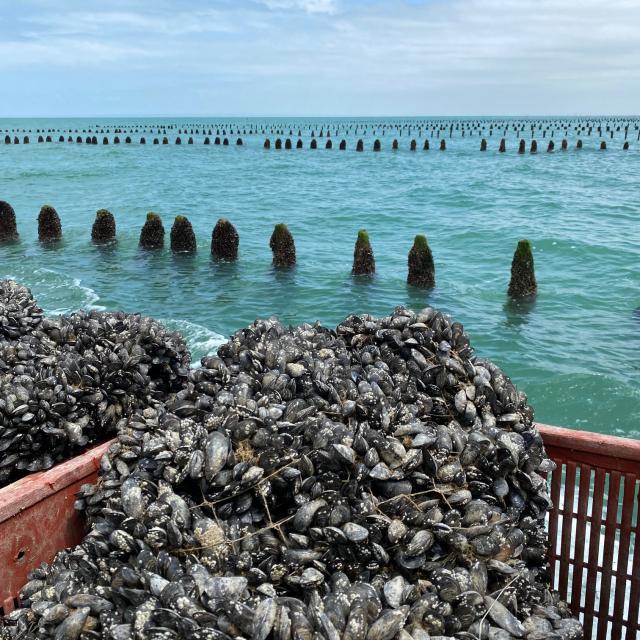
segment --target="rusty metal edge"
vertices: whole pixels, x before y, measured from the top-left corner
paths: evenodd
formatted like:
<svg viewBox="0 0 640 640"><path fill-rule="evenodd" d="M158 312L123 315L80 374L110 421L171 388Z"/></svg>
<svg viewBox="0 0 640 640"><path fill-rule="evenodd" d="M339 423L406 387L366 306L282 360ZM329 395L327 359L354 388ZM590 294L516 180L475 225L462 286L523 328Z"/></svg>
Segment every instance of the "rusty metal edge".
<svg viewBox="0 0 640 640"><path fill-rule="evenodd" d="M96 446L77 456L61 463L48 470L31 474L5 487L0 490L0 522L6 521L28 508L76 482L90 475L98 469L102 456L114 441L112 440Z"/></svg>
<svg viewBox="0 0 640 640"><path fill-rule="evenodd" d="M536 423L546 445L565 450L595 454L601 457L611 458L640 463L640 440L636 440L598 433L575 430L538 423Z"/></svg>

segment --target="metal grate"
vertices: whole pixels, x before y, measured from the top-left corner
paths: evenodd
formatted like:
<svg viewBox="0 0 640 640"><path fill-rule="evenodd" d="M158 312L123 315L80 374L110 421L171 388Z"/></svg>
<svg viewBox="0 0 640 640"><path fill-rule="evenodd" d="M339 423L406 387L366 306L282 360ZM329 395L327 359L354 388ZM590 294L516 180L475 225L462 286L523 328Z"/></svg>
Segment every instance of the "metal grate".
<svg viewBox="0 0 640 640"><path fill-rule="evenodd" d="M586 639L637 640L640 636L640 546L637 542L640 532L639 511L640 497L640 442L636 441L539 425L548 454L559 465L549 479L553 506L548 519L550 549L549 554L552 583L583 623Z"/></svg>

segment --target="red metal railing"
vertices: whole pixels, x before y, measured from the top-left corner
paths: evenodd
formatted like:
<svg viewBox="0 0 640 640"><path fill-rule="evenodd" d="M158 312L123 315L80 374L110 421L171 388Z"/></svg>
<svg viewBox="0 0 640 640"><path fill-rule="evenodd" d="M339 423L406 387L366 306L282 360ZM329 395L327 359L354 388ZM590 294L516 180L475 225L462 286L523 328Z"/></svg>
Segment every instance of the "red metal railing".
<svg viewBox="0 0 640 640"><path fill-rule="evenodd" d="M638 640L640 636L639 610L640 600L640 441L539 425L548 454L559 465L549 479L553 504L549 517L550 562L553 585L584 623L586 639ZM0 490L0 612L8 613L18 605L17 596L30 569L52 559L57 550L77 544L83 536L83 525L73 508L74 496L81 484L95 480L100 458L111 443L105 443L46 472L34 474Z"/></svg>
<svg viewBox="0 0 640 640"><path fill-rule="evenodd" d="M548 455L559 465L550 478L552 506L549 516L549 531L551 574L553 585L581 619L587 639L635 640L639 637L640 573L640 441L539 425Z"/></svg>

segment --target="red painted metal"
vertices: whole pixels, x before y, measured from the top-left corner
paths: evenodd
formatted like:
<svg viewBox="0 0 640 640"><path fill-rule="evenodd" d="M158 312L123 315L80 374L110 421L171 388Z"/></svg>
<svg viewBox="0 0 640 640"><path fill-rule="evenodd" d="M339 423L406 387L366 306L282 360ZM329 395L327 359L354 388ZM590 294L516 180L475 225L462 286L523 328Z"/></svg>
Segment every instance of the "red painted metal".
<svg viewBox="0 0 640 640"><path fill-rule="evenodd" d="M538 424L549 455L558 465L549 479L553 504L549 517L549 555L553 580L575 613L583 619L586 639L640 640L640 442L621 438L542 425ZM83 536L82 523L73 509L74 495L82 484L95 480L100 458L111 443L105 443L46 472L34 474L0 490L0 607L7 613L17 606L17 595L30 569L52 559L57 550L77 544Z"/></svg>
<svg viewBox="0 0 640 640"><path fill-rule="evenodd" d="M78 544L84 534L83 522L74 509L75 495L82 484L95 481L101 457L109 446L109 442L93 448L81 455L58 465L47 471L32 474L0 490L0 608L6 615L18 605L17 598L19 591L26 582L28 572L42 563L51 561L58 550Z"/></svg>
<svg viewBox="0 0 640 640"><path fill-rule="evenodd" d="M548 454L558 464L550 479L553 505L549 515L549 554L552 576L558 576L558 587L576 615L580 616L583 622L586 639L638 640L640 636L640 467L640 442L601 434L581 432L538 424ZM559 506L560 484L564 484L564 504ZM572 582L571 589L566 589L569 576ZM578 492L577 506L574 501L576 488ZM563 525L559 533L559 517Z"/></svg>

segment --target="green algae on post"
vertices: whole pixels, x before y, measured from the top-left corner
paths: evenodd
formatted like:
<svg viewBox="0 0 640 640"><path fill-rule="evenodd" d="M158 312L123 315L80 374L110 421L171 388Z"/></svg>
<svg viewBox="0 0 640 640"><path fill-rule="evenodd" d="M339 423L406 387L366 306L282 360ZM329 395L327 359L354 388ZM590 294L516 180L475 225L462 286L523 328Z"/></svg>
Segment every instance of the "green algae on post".
<svg viewBox="0 0 640 640"><path fill-rule="evenodd" d="M0 201L0 242L13 242L18 240L19 235L17 230L17 226L15 212L11 205L5 201Z"/></svg>
<svg viewBox="0 0 640 640"><path fill-rule="evenodd" d="M217 222L212 232L211 253L217 260L232 261L237 260L239 243L239 236L237 230L231 222L221 217Z"/></svg>
<svg viewBox="0 0 640 640"><path fill-rule="evenodd" d="M113 241L116 235L116 225L114 217L107 209L101 209L97 211L95 220L92 229L91 238L94 243L107 243Z"/></svg>
<svg viewBox="0 0 640 640"><path fill-rule="evenodd" d="M354 252L352 272L353 275L370 275L375 273L375 260L367 231L363 229L359 231L355 245Z"/></svg>
<svg viewBox="0 0 640 640"><path fill-rule="evenodd" d="M292 235L284 223L280 223L275 225L269 244L273 254L273 265L277 267L290 267L296 265L296 253L294 240Z"/></svg>
<svg viewBox="0 0 640 640"><path fill-rule="evenodd" d="M141 231L138 245L146 249L159 249L163 247L164 243L165 230L159 215L153 212L149 212L146 217L146 221Z"/></svg>
<svg viewBox="0 0 640 640"><path fill-rule="evenodd" d="M534 261L532 251L532 247L530 241L525 239L519 241L513 257L511 269L511 278L508 290L508 295L512 298L522 298L534 296L537 291L537 284L534 269Z"/></svg>
<svg viewBox="0 0 640 640"><path fill-rule="evenodd" d="M420 234L415 236L414 243L408 255L408 272L407 283L413 286L423 288L431 288L435 287L435 269L433 257L425 235Z"/></svg>
<svg viewBox="0 0 640 640"><path fill-rule="evenodd" d="M196 238L190 221L184 216L178 215L175 219L171 230L170 237L171 247L172 251L182 253L191 253L196 251Z"/></svg>
<svg viewBox="0 0 640 640"><path fill-rule="evenodd" d="M55 208L49 205L43 205L38 216L38 237L41 242L54 242L60 240L62 237L62 230L59 216Z"/></svg>

